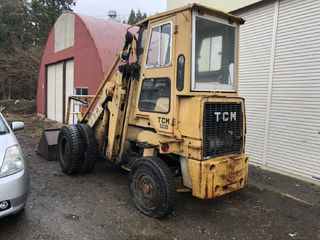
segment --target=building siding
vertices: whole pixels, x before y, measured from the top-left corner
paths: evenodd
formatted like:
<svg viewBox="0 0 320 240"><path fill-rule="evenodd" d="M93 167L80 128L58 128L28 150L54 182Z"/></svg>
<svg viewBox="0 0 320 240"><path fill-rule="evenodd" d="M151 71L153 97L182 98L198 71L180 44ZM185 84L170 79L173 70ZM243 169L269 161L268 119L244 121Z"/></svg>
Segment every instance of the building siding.
<svg viewBox="0 0 320 240"><path fill-rule="evenodd" d="M278 18L275 58L273 75L272 96L269 129L269 134L267 158L267 165L279 169L294 173L303 176L311 178L320 178L320 120L320 30L319 23L313 18L320 13L320 1L316 0L284 0L280 2Z"/></svg>
<svg viewBox="0 0 320 240"><path fill-rule="evenodd" d="M268 85L272 42L273 24L274 4L265 4L254 11L245 12L241 15L246 21L245 25L242 26L240 32L240 56L239 71L240 83L239 88L240 96L245 96L247 107L247 151L250 156L251 161L257 163L262 164L263 162L264 146L265 126L267 115Z"/></svg>
<svg viewBox="0 0 320 240"><path fill-rule="evenodd" d="M320 1L316 0L274 0L261 3L233 12L248 21L242 26L240 44L240 95L246 98L247 104L247 126L248 130L247 141L247 148L251 161L265 166L309 179L320 180L320 101L320 28L315 18L320 12Z"/></svg>

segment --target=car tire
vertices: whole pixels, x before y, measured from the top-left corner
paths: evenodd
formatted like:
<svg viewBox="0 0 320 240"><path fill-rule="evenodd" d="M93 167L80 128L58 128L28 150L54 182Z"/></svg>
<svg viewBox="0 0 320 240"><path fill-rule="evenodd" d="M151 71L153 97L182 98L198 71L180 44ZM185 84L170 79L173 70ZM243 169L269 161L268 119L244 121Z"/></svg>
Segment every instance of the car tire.
<svg viewBox="0 0 320 240"><path fill-rule="evenodd" d="M143 213L149 216L156 218L161 218L169 214L173 211L174 205L175 200L176 188L175 180L167 165L160 159L155 157L147 157L136 160L131 169L129 179L130 185L130 189L133 199L135 206Z"/></svg>
<svg viewBox="0 0 320 240"><path fill-rule="evenodd" d="M91 127L87 124L77 124L76 126L80 134L83 144L83 157L82 155L83 160L80 167L81 172L84 173L90 172L94 167L98 157L98 146L96 140L95 135Z"/></svg>
<svg viewBox="0 0 320 240"><path fill-rule="evenodd" d="M60 130L58 138L58 157L62 170L65 174L70 175L78 173L80 169L83 158L83 145L80 134L78 130L75 125L70 125L68 126L63 126Z"/></svg>

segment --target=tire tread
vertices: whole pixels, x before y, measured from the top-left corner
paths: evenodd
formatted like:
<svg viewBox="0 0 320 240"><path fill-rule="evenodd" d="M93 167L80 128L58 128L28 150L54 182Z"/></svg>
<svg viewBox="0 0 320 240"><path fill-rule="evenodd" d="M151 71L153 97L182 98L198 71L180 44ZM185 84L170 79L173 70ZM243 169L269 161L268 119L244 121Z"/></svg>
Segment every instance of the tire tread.
<svg viewBox="0 0 320 240"><path fill-rule="evenodd" d="M91 171L94 167L97 159L97 155L98 149L94 133L91 127L87 124L77 124L76 126L80 134L82 140L84 144L84 152L86 148L87 153L87 157L86 158L83 154L83 160L81 164L81 172L86 173Z"/></svg>
<svg viewBox="0 0 320 240"><path fill-rule="evenodd" d="M156 211L148 211L144 209L140 206L134 201L135 204L138 209L145 214L155 218L161 218L169 214L173 211L174 207L176 191L176 185L175 180L170 170L164 161L157 157L151 157L147 158L143 158L139 159L134 163L130 172L130 184L131 194L133 191L131 188L134 175L137 168L142 165L145 165L149 167L154 171L160 174L161 178L165 186L166 193L165 200L160 209L156 208Z"/></svg>
<svg viewBox="0 0 320 240"><path fill-rule="evenodd" d="M60 139L65 135L70 142L71 148L71 158L69 163L68 166L63 166L63 165L60 158L60 154L58 154L58 156L63 172L69 175L74 174L79 172L80 168L80 164L82 161L82 154L83 144L81 140L80 134L75 125L67 125L69 126L64 126L60 129L58 143L60 144ZM60 145L59 147L60 150Z"/></svg>

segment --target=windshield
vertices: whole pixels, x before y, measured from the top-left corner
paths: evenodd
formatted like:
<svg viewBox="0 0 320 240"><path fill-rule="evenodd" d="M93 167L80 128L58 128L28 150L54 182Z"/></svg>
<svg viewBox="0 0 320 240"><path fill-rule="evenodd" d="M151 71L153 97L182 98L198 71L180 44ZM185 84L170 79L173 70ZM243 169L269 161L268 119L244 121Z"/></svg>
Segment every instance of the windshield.
<svg viewBox="0 0 320 240"><path fill-rule="evenodd" d="M200 91L235 91L235 61L236 27L227 23L222 23L218 22L212 17L208 16L208 17L195 15L194 20L194 34L195 40L193 44L193 90Z"/></svg>
<svg viewBox="0 0 320 240"><path fill-rule="evenodd" d="M140 64L142 61L145 45L146 39L147 26L144 26L140 28L139 31L138 43L137 50L138 60Z"/></svg>
<svg viewBox="0 0 320 240"><path fill-rule="evenodd" d="M0 135L3 134L9 133L8 132L8 130L6 125L3 120L1 114L0 117Z"/></svg>

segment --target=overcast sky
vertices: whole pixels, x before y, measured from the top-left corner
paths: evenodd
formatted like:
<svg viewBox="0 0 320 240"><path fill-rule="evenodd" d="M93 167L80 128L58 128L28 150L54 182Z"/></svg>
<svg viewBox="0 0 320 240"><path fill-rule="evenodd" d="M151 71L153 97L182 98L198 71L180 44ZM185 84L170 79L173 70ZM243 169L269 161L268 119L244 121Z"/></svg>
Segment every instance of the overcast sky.
<svg viewBox="0 0 320 240"><path fill-rule="evenodd" d="M120 18L127 18L130 13L131 9L136 10L140 9L142 13L146 12L148 16L153 14L159 12L165 11L166 7L166 0L76 0L76 6L73 11L91 16L107 18L107 14L109 10L116 10Z"/></svg>

